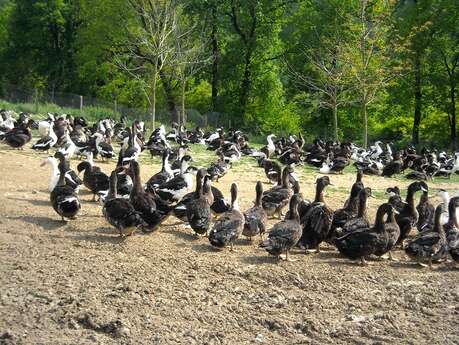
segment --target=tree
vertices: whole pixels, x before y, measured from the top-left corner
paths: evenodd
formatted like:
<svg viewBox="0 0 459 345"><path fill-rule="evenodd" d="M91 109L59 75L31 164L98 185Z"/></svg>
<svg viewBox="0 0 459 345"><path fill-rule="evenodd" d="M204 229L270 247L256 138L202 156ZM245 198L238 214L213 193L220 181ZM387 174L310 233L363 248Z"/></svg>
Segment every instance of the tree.
<svg viewBox="0 0 459 345"><path fill-rule="evenodd" d="M338 129L338 108L347 102L347 98L345 92L348 87L345 78L345 62L341 59L339 42L336 42L335 48L330 48L325 44L319 48L313 47L306 47L303 51L303 55L306 61L310 63L312 70L316 73L309 73L305 74L295 70L290 66L290 71L298 83L304 85L314 93L318 94L318 98L319 106L331 110L333 115L333 131L335 140L339 140Z"/></svg>
<svg viewBox="0 0 459 345"><path fill-rule="evenodd" d="M80 0L39 0L35 1L15 0L10 15L8 25L8 45L4 55L9 81L15 84L21 84L28 87L34 87L38 84L44 83L52 92L73 87L77 84L77 79L75 62L76 38L81 23L80 14Z"/></svg>
<svg viewBox="0 0 459 345"><path fill-rule="evenodd" d="M162 76L162 69L168 63L168 59L173 56L175 47L174 44L177 22L177 5L175 0L128 0L129 4L134 16L134 23L128 26L126 32L126 39L120 43L116 55L116 64L131 75L141 81L145 87L144 91L151 106L152 116L151 122L153 130L155 128L156 114L156 97L158 76ZM172 112L174 115L175 109L175 104L172 104ZM149 89L147 80L151 80L151 86ZM166 92L171 92L167 88L165 84ZM152 90L150 98L148 90Z"/></svg>
<svg viewBox="0 0 459 345"><path fill-rule="evenodd" d="M440 10L435 19L435 24L437 28L433 36L433 47L431 57L434 58L441 67L438 71L440 77L437 81L437 87L442 88L446 86L449 101L446 101L447 106L448 122L450 129L451 150L457 150L457 127L456 110L457 86L459 78L459 5L456 1L450 0L442 0L440 3Z"/></svg>
<svg viewBox="0 0 459 345"><path fill-rule="evenodd" d="M177 24L175 56L174 58L176 74L180 84L181 113L180 114L181 124L186 125L185 96L186 88L188 79L198 73L205 65L211 61L211 56L207 55L206 48L207 42L203 31L203 27L195 23L190 22L189 18L186 18L185 14L181 13L178 26Z"/></svg>
<svg viewBox="0 0 459 345"><path fill-rule="evenodd" d="M346 43L345 55L350 67L351 78L358 96L358 100L363 126L362 141L365 148L368 144L368 107L374 100L383 87L400 73L394 66L389 67L389 63L391 55L387 45L385 43L385 39L387 35L389 21L393 6L393 2L386 0L359 0L358 4L348 16L349 20L349 25L352 37L350 41Z"/></svg>
<svg viewBox="0 0 459 345"><path fill-rule="evenodd" d="M395 39L398 44L402 46L401 55L397 58L407 60L407 67L413 76L409 78L413 84L414 95L414 112L412 134L412 141L414 145L419 145L419 134L422 117L423 99L423 94L422 90L425 83L423 74L424 66L424 58L431 44L432 38L435 28L432 24L432 18L437 11L438 2L433 2L429 0L417 0L413 1L401 1L395 13Z"/></svg>

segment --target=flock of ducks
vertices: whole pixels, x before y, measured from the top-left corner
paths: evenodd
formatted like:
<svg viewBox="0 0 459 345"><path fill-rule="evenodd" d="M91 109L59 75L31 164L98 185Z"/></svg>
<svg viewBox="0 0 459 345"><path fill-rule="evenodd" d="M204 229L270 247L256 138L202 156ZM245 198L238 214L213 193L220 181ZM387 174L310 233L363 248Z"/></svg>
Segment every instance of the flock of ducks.
<svg viewBox="0 0 459 345"><path fill-rule="evenodd" d="M82 208L78 194L81 184L89 190L102 206L102 213L109 224L116 228L121 236L128 236L138 229L147 233L154 232L170 216L189 224L196 235L207 237L211 245L217 248L233 247L239 237L260 238L259 246L278 258L292 261L290 251L296 247L307 252L319 252L323 241L332 245L345 257L366 264L366 259L371 256L393 259L391 251L401 245L408 256L422 265L445 261L450 256L456 263L459 259L459 230L458 219L459 197L451 197L444 189L438 192L443 202L435 207L429 200L429 188L425 180L436 176L449 177L459 170L459 153L449 157L446 153L424 150L418 154L411 146L393 153L391 145L378 142L366 151L350 143L323 142L317 139L307 147L302 135L277 138L273 135L267 136L267 145L259 150L250 147L247 136L237 129L226 132L222 128L206 133L199 127L192 131L173 123L170 133L162 125L147 138L143 122L135 121L128 127L125 118L117 123L110 119L102 119L90 127L83 117L49 114L45 120L37 122L24 113L18 115L2 110L0 120L0 139L13 148L22 149L32 138L31 129L37 129L41 136L32 146L34 150L55 152L43 162L51 167L51 177L48 185L52 207L63 221L75 219ZM305 163L317 167L322 174L342 173L352 160L358 168L357 177L342 208L332 211L324 197L324 190L333 183L328 175L317 178L315 185L315 198L311 202L303 197L293 166ZM227 201L222 193L214 184L219 181L243 155L254 157L274 186L265 191L260 181L255 184L255 200L252 208L242 211L238 206L238 185L234 182L230 187L231 200ZM363 175L368 174L391 176L401 173L408 168L412 170L410 178L417 180L409 184L404 201L398 187L387 188L388 201L378 207L373 223L367 215L368 198L373 197L371 188L364 186ZM195 168L190 154L189 143L205 145L208 149L216 152L218 159L206 168ZM161 156L163 168L143 183L141 179L139 157L145 150L152 156ZM108 177L93 161L99 159L105 160L117 159L116 167ZM75 172L69 165L73 156L86 159L78 164ZM268 218L275 218L279 221L268 231ZM117 155L111 142L118 142L121 147ZM421 193L419 204L415 205L416 193ZM418 233L413 237L408 237L415 227Z"/></svg>

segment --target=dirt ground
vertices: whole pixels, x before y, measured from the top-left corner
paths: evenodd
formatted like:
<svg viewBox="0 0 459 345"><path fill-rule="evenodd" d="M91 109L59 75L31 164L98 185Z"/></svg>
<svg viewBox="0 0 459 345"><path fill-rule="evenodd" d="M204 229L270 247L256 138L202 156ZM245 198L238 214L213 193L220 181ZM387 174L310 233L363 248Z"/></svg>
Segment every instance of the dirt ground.
<svg viewBox="0 0 459 345"><path fill-rule="evenodd" d="M419 268L410 262L400 249L394 253L400 262L372 261L369 267L361 267L342 257L330 247L318 254L294 253L295 262L278 262L264 251L257 248L258 240L251 243L244 239L237 241L237 252L213 250L206 238L196 238L189 229L172 218L155 233L149 235L137 234L124 240L120 239L102 216L100 207L83 187L80 192L82 209L78 219L64 225L50 206L47 188L50 170L39 166L46 155L33 152L29 149L19 152L0 145L0 331L0 344L332 344L387 344L392 343L415 344L459 344L459 270L449 265L438 265L432 270ZM254 197L254 186L258 179L266 182L261 170L248 158L234 167L217 185L228 197L231 182L238 181L241 209L249 208ZM330 177L335 185L328 190L326 200L334 208L341 207L354 180L354 174ZM407 186L407 181L365 177L365 183L373 188L378 199L371 199L371 216L383 199L383 189L392 185ZM300 169L304 197L313 198L315 172ZM151 164L150 158L144 153L142 168L144 180L159 169L158 158ZM432 185L433 189L442 187L454 191L459 189L458 184L443 182ZM97 163L107 174L116 163Z"/></svg>

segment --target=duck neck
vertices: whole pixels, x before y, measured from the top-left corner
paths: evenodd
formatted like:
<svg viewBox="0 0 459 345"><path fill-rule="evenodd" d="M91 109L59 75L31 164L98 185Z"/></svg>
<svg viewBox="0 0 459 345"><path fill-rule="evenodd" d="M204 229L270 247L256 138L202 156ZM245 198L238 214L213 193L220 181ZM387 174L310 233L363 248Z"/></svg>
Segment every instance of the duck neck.
<svg viewBox="0 0 459 345"><path fill-rule="evenodd" d="M196 187L195 192L198 197L202 196L203 194L203 177L199 174L198 173L196 180Z"/></svg>
<svg viewBox="0 0 459 345"><path fill-rule="evenodd" d="M113 173L110 179L109 188L109 192L108 194L107 199L116 198L117 198L117 178L116 173Z"/></svg>
<svg viewBox="0 0 459 345"><path fill-rule="evenodd" d="M323 192L324 188L321 184L317 184L316 187L316 192L314 202L324 202Z"/></svg>
<svg viewBox="0 0 459 345"><path fill-rule="evenodd" d="M374 227L378 232L382 232L384 229L384 220L383 222L384 215L388 212L382 207L380 207L377 211Z"/></svg>
<svg viewBox="0 0 459 345"><path fill-rule="evenodd" d="M60 165L59 168L59 179L57 183L58 186L64 186L65 184L65 173L63 165Z"/></svg>
<svg viewBox="0 0 459 345"><path fill-rule="evenodd" d="M58 164L56 160L57 159L49 159L48 161L51 166L52 171L52 175L54 176L58 176L60 172L59 173Z"/></svg>
<svg viewBox="0 0 459 345"><path fill-rule="evenodd" d="M180 174L182 175L186 174L185 173L188 168L188 164L187 162L182 160L180 167Z"/></svg>
<svg viewBox="0 0 459 345"><path fill-rule="evenodd" d="M282 184L283 188L287 188L288 189L290 188L289 179L289 174L288 172L284 172L282 176Z"/></svg>
<svg viewBox="0 0 459 345"><path fill-rule="evenodd" d="M455 203L450 201L448 207L449 219L449 223L453 225L457 228L459 228L457 216L456 212L456 208Z"/></svg>
<svg viewBox="0 0 459 345"><path fill-rule="evenodd" d="M268 145L267 145L270 151L274 151L275 147L271 136L270 134L267 138Z"/></svg>
<svg viewBox="0 0 459 345"><path fill-rule="evenodd" d="M133 182L133 190L137 191L135 192L138 193L143 193L144 191L144 189L143 189L140 175L138 171L137 171L133 174L132 178Z"/></svg>
<svg viewBox="0 0 459 345"><path fill-rule="evenodd" d="M365 195L361 196L360 196L359 200L358 217L362 218L365 217L366 217L367 203L367 196Z"/></svg>
<svg viewBox="0 0 459 345"><path fill-rule="evenodd" d="M436 231L439 235L440 237L444 239L445 238L445 234L443 226L441 223L441 220L442 212L440 207L440 211L436 210L434 222L434 231Z"/></svg>
<svg viewBox="0 0 459 345"><path fill-rule="evenodd" d="M411 206L410 207L414 208L414 196L415 192L413 190L409 189L408 190L406 198L406 203Z"/></svg>
<svg viewBox="0 0 459 345"><path fill-rule="evenodd" d="M262 204L262 197L263 193L262 190L257 189L256 194L255 205L256 207L260 207Z"/></svg>

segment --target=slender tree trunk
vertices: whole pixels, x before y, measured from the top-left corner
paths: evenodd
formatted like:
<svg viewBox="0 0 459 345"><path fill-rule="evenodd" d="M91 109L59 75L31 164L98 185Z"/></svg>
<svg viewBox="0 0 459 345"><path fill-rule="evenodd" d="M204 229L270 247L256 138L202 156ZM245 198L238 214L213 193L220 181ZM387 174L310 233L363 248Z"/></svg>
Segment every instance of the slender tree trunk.
<svg viewBox="0 0 459 345"><path fill-rule="evenodd" d="M212 9L212 16L213 20L212 23L211 42L213 58L212 67L212 78L211 83L212 93L211 97L212 103L212 111L216 112L218 108L217 104L218 100L218 95L219 73L219 67L220 57L218 41L217 30L217 15L215 5Z"/></svg>
<svg viewBox="0 0 459 345"><path fill-rule="evenodd" d="M450 91L451 103L451 147L454 152L457 148L457 142L456 123L456 102L455 104L456 98L456 86L454 82L455 81L451 81Z"/></svg>
<svg viewBox="0 0 459 345"><path fill-rule="evenodd" d="M333 118L334 134L334 138L336 141L339 140L338 135L338 107L336 103L336 101L333 106Z"/></svg>
<svg viewBox="0 0 459 345"><path fill-rule="evenodd" d="M162 69L159 72L159 73L164 90L166 98L166 102L171 115L171 122L178 122L179 120L178 118L179 116L176 105L176 100L173 93L173 88L169 80Z"/></svg>
<svg viewBox="0 0 459 345"><path fill-rule="evenodd" d="M181 113L182 125L185 126L186 124L186 119L185 102L185 98L186 84L186 80L184 77L183 80L181 82Z"/></svg>
<svg viewBox="0 0 459 345"><path fill-rule="evenodd" d="M152 130L155 130L156 114L156 96L157 76L157 67L158 69L157 63L155 63L153 73L152 92L151 112L152 114L152 122L151 124Z"/></svg>
<svg viewBox="0 0 459 345"><path fill-rule="evenodd" d="M247 105L251 86L251 71L252 63L251 65L252 55L252 47L248 45L245 56L244 75L241 84L240 95L239 99L241 120L244 120Z"/></svg>
<svg viewBox="0 0 459 345"><path fill-rule="evenodd" d="M367 109L367 105L366 98L364 98L362 102L361 108L361 112L363 123L363 147L366 149L368 145L368 126Z"/></svg>
<svg viewBox="0 0 459 345"><path fill-rule="evenodd" d="M421 84L422 80L421 79L422 75L421 66L421 53L417 50L415 54L414 64L415 86L415 106L413 127L412 136L413 145L417 146L419 143L419 129L421 120L422 102L422 91Z"/></svg>

